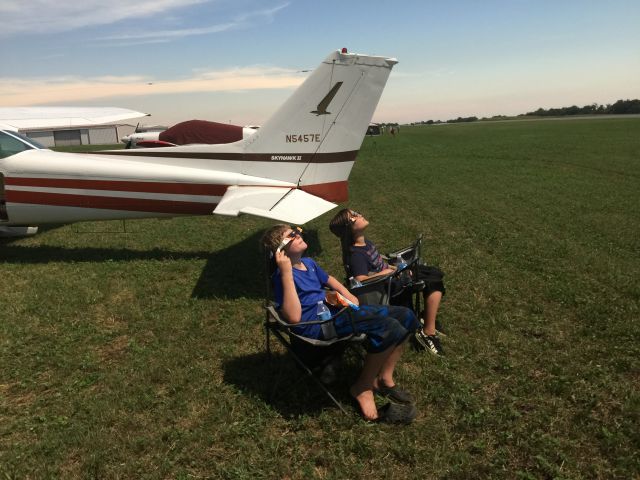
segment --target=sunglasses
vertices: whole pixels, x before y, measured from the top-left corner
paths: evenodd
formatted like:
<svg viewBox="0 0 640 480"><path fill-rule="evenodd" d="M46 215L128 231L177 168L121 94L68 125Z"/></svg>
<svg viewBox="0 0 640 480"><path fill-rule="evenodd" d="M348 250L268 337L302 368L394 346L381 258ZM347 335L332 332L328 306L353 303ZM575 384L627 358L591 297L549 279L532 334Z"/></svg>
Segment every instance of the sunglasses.
<svg viewBox="0 0 640 480"><path fill-rule="evenodd" d="M352 223L356 221L357 217L363 217L363 214L353 210L349 212L350 214L350 220Z"/></svg>
<svg viewBox="0 0 640 480"><path fill-rule="evenodd" d="M295 227L291 227L292 231L283 239L276 250L276 252L282 251L290 242L298 236L301 236L303 230L301 227L297 226Z"/></svg>

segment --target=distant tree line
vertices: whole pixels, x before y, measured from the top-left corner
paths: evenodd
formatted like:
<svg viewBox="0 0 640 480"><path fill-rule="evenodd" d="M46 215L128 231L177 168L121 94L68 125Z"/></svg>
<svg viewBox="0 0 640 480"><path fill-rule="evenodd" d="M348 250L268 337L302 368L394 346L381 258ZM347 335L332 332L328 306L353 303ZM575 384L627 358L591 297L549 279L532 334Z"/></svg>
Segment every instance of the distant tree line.
<svg viewBox="0 0 640 480"><path fill-rule="evenodd" d="M602 105L595 103L581 107L575 106L545 109L540 108L535 111L515 116L496 115L490 118L483 117L481 120L505 120L519 117L532 116L540 117L553 116L587 115L610 114L608 115L623 114L640 114L640 99L628 100L619 100L612 104ZM473 122L479 120L475 115L470 117L460 117L446 121L434 120L421 121L412 123L412 125L426 124L427 125L449 123L454 123Z"/></svg>
<svg viewBox="0 0 640 480"><path fill-rule="evenodd" d="M579 107L574 105L569 107L555 108L551 108L547 110L540 108L535 111L526 113L527 116L555 116L578 115L611 114L636 114L640 113L640 99L632 100L617 100L614 104L600 105L596 103Z"/></svg>
<svg viewBox="0 0 640 480"><path fill-rule="evenodd" d="M416 122L412 123L412 125L416 125L425 124L430 125L434 124L453 123L458 123L471 122L478 121L478 119L475 115L470 117L459 117L455 119L451 119L446 121L436 120L431 120Z"/></svg>

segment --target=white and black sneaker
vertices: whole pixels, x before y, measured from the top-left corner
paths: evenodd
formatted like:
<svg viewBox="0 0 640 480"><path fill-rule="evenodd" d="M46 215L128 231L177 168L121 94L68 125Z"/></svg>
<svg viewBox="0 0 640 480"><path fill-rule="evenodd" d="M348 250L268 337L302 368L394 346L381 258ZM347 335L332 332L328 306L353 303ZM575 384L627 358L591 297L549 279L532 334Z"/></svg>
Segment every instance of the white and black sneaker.
<svg viewBox="0 0 640 480"><path fill-rule="evenodd" d="M438 318L435 322L436 333L438 336L442 336L443 337L447 336L446 331L443 325Z"/></svg>
<svg viewBox="0 0 640 480"><path fill-rule="evenodd" d="M440 343L439 337L436 335L427 335L420 329L415 335L416 344L417 344L419 348L428 351L433 354L443 356L444 352Z"/></svg>
<svg viewBox="0 0 640 480"><path fill-rule="evenodd" d="M442 323L439 318L436 318L435 323L436 335L443 337L447 337L447 333ZM422 310L419 317L420 321L421 324L424 325L424 318L425 312L426 311Z"/></svg>

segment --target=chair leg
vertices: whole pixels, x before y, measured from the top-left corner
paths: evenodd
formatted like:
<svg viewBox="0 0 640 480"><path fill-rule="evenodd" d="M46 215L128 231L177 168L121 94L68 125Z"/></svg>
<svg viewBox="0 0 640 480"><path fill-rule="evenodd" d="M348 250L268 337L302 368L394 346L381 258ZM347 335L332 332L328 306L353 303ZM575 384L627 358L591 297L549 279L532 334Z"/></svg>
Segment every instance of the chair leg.
<svg viewBox="0 0 640 480"><path fill-rule="evenodd" d="M294 359L298 365L302 368L306 375L313 379L316 384L331 400L345 415L349 415L347 411L339 401L335 397L325 386L320 380L293 350L288 343L281 334L280 332L274 330L273 334L280 338L282 344L285 345L288 351ZM272 391L275 391L275 384L274 387Z"/></svg>
<svg viewBox="0 0 640 480"><path fill-rule="evenodd" d="M348 413L343 406L319 379L304 363L293 351L291 353L293 357L299 365L305 372L307 376L311 378L316 384L346 416Z"/></svg>
<svg viewBox="0 0 640 480"><path fill-rule="evenodd" d="M270 330L266 323L264 327L265 329L265 333L266 351L269 363L271 362L271 357L270 336Z"/></svg>
<svg viewBox="0 0 640 480"><path fill-rule="evenodd" d="M267 369L269 377L269 385L267 394L267 398L270 403L273 400L274 394L279 384L281 375L279 370L276 375L274 375L273 362L273 355L271 347L271 330L265 322L265 338L267 358Z"/></svg>

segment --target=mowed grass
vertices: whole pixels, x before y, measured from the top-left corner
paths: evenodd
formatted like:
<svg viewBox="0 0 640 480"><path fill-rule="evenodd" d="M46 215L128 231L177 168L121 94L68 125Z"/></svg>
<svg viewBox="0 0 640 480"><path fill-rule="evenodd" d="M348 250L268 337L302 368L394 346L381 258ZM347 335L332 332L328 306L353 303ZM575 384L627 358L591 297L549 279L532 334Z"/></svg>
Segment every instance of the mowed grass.
<svg viewBox="0 0 640 480"><path fill-rule="evenodd" d="M408 350L399 366L397 379L418 397L419 417L410 427L370 425L342 415L307 382L294 382L298 371L281 352L274 361L283 370L275 396L264 350L261 303L265 287L258 238L271 221L248 217L230 219L221 217L91 223L46 228L35 237L0 243L0 472L8 478L585 478L637 478L640 474L640 307L640 119L607 120L529 121L402 128L398 137L367 138L350 177L350 205L371 219L370 236L385 252L409 243L421 232L425 235L424 259L446 271L447 294L439 315L447 327L444 359ZM305 226L311 254L340 279L339 244L327 229L333 211ZM348 359L334 392L347 403L347 386L357 373L356 362Z"/></svg>

